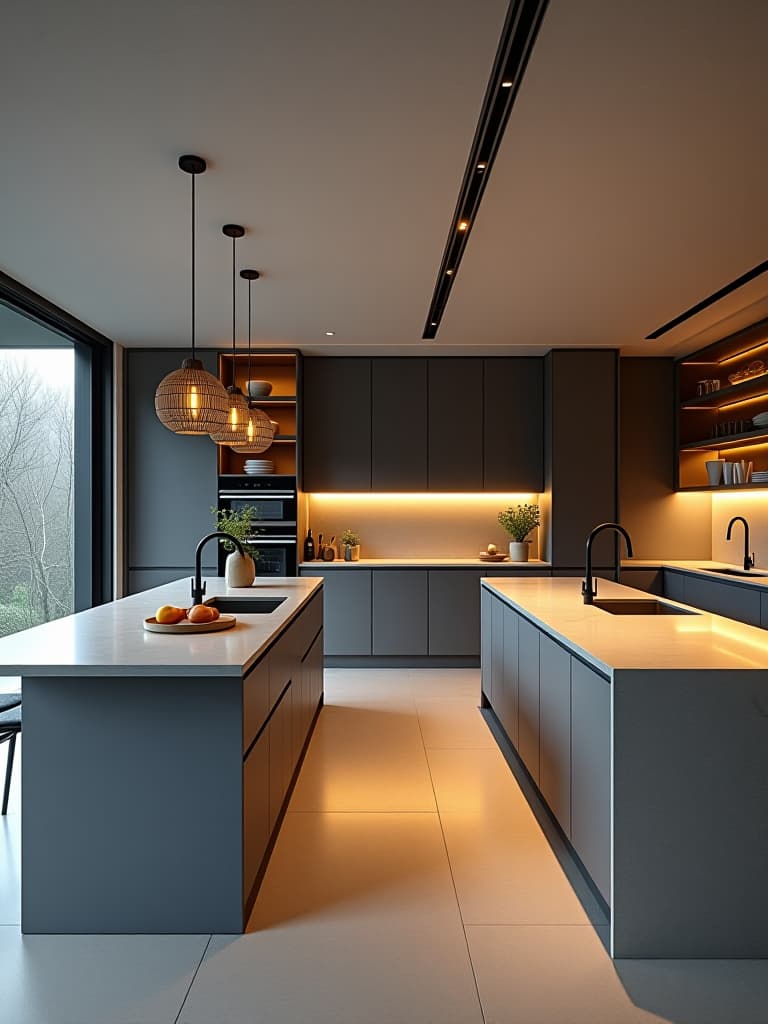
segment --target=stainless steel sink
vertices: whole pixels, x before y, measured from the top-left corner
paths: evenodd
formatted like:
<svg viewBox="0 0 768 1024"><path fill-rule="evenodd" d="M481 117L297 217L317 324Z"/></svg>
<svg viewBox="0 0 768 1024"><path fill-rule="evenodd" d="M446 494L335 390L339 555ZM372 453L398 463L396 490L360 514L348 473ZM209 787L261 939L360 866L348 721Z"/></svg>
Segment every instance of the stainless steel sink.
<svg viewBox="0 0 768 1024"><path fill-rule="evenodd" d="M285 601L287 597L248 597L214 597L204 603L216 607L220 612L238 614L267 614L272 612Z"/></svg>
<svg viewBox="0 0 768 1024"><path fill-rule="evenodd" d="M699 567L701 571L735 576L745 578L764 578L768 577L768 573L732 568L717 568Z"/></svg>
<svg viewBox="0 0 768 1024"><path fill-rule="evenodd" d="M594 599L594 605L609 613L617 615L694 615L699 613L689 609L683 608L654 599L598 599Z"/></svg>

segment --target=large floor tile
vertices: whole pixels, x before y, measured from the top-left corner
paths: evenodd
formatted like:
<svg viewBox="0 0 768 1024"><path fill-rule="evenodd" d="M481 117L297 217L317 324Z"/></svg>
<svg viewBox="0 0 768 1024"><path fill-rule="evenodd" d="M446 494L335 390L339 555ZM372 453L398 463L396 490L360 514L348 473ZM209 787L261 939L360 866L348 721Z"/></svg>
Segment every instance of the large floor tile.
<svg viewBox="0 0 768 1024"><path fill-rule="evenodd" d="M591 926L468 926L466 930L486 1024L639 1024L656 1020L632 1002L598 936Z"/></svg>
<svg viewBox="0 0 768 1024"><path fill-rule="evenodd" d="M448 748L496 748L496 744L478 708L469 703L470 698L453 697L433 698L416 697L416 706L424 744L427 749Z"/></svg>
<svg viewBox="0 0 768 1024"><path fill-rule="evenodd" d="M181 1015L182 1024L262 1024L293 1024L309 1020L316 1024L386 1024L420 1022L480 1024L481 1015L437 814L288 814L245 937L214 937Z"/></svg>
<svg viewBox="0 0 768 1024"><path fill-rule="evenodd" d="M323 709L290 804L291 811L435 811L434 796L416 714L385 707L330 706Z"/></svg>
<svg viewBox="0 0 768 1024"><path fill-rule="evenodd" d="M171 1024L175 1021L209 938L202 936L21 936L17 928L0 927L0 1019L11 1024Z"/></svg>
<svg viewBox="0 0 768 1024"><path fill-rule="evenodd" d="M494 742L492 747L461 749L430 748L426 751L438 806L440 812L531 815L530 807L504 758Z"/></svg>

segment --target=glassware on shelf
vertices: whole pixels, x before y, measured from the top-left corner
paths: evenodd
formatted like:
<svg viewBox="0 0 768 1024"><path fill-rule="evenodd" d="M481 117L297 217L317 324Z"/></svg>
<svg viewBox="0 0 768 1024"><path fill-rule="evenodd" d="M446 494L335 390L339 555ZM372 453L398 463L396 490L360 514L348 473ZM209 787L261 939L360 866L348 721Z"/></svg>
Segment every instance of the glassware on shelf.
<svg viewBox="0 0 768 1024"><path fill-rule="evenodd" d="M728 380L731 385L736 384L763 374L767 371L765 364L762 360L754 360L744 369L728 375Z"/></svg>

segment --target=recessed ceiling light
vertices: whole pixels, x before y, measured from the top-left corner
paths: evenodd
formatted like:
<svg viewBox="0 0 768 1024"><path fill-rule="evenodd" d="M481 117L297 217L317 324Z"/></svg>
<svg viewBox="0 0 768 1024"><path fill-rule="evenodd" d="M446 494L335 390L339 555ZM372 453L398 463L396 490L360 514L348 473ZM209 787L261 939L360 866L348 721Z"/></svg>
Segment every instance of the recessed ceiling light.
<svg viewBox="0 0 768 1024"><path fill-rule="evenodd" d="M501 82L501 87L504 88L511 88L512 84L513 84L512 81L506 80Z"/></svg>
<svg viewBox="0 0 768 1024"><path fill-rule="evenodd" d="M458 231L465 232L468 228L468 222L465 220L461 220L458 225Z"/></svg>
<svg viewBox="0 0 768 1024"><path fill-rule="evenodd" d="M437 322L436 321L432 321L434 322L431 322L431 326L435 327L437 326Z"/></svg>
<svg viewBox="0 0 768 1024"><path fill-rule="evenodd" d="M335 331L326 331L325 334L326 336L331 337L335 336Z"/></svg>
<svg viewBox="0 0 768 1024"><path fill-rule="evenodd" d="M487 166L486 162L481 162L477 164L477 170L481 172L485 170Z"/></svg>
<svg viewBox="0 0 768 1024"><path fill-rule="evenodd" d="M446 271L446 275L448 276L452 276L454 272L453 269L447 269Z"/></svg>

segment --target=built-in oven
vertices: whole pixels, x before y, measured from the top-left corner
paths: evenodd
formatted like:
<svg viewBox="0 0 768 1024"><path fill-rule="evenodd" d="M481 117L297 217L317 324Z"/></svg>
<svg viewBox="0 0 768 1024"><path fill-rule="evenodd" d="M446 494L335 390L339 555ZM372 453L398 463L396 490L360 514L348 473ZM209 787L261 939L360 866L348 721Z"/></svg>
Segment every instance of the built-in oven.
<svg viewBox="0 0 768 1024"><path fill-rule="evenodd" d="M297 572L298 556L297 541L297 498L295 476L250 476L233 475L219 477L219 508L238 512L247 506L253 509L253 534L248 543L257 553L257 575L262 576L295 576ZM223 546L219 545L219 573L223 575L226 556Z"/></svg>

